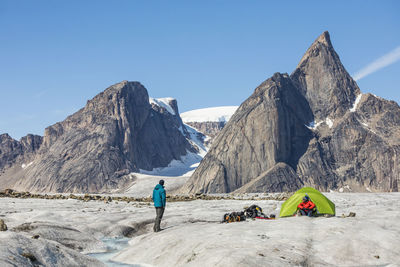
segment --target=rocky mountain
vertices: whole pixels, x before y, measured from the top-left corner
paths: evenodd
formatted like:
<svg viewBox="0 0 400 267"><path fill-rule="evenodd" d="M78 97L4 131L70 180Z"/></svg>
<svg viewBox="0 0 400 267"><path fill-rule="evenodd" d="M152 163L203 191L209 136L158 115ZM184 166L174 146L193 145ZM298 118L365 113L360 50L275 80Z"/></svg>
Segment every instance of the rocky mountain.
<svg viewBox="0 0 400 267"><path fill-rule="evenodd" d="M176 100L170 99L159 102L149 98L147 90L138 82L130 82L124 81L110 87L87 102L86 106L63 121L46 128L44 137L29 137L36 142L25 142L24 138L18 143L5 135L1 136L1 148L0 161L2 172L0 176L0 187L36 192L102 192L123 187L125 183L130 183L126 175L131 172L167 166L172 160L178 160L185 154L198 152L197 146L190 141L190 135L184 126L180 117ZM22 160L11 161L21 156L25 151L34 152L30 157L24 157L25 162L22 166Z"/></svg>
<svg viewBox="0 0 400 267"><path fill-rule="evenodd" d="M213 138L221 131L226 124L226 122L225 121L215 122L211 121L207 121L205 122L186 122L187 125L189 125L205 135L210 137Z"/></svg>
<svg viewBox="0 0 400 267"><path fill-rule="evenodd" d="M26 136L21 138L20 141L15 140L7 134L0 134L0 170L11 166L17 162L21 162L28 161L34 154L39 148L42 143L43 138L41 136L35 135L30 134Z"/></svg>
<svg viewBox="0 0 400 267"><path fill-rule="evenodd" d="M325 31L309 48L294 71L291 75L277 73L257 87L252 95L242 104L216 138L212 146L192 176L180 191L184 193L264 192L294 191L303 186L312 186L320 190L377 191L397 191L400 174L400 160L398 156L400 152L400 108L397 103L380 98L370 94L362 94L356 83L346 71L331 43L329 33Z"/></svg>

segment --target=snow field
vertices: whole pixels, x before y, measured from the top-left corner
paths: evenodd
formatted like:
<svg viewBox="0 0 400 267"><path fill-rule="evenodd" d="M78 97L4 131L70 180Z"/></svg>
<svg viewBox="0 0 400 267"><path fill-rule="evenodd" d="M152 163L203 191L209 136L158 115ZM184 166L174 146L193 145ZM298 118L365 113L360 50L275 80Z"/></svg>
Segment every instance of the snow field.
<svg viewBox="0 0 400 267"><path fill-rule="evenodd" d="M302 217L280 218L273 220L255 220L226 224L219 223L225 213L242 210L246 206L257 203L266 214L274 213L278 215L282 201L266 200L200 200L168 203L161 226L164 230L158 233L153 233L152 228L155 215L154 207L145 203L112 202L108 204L93 201L87 202L71 200L14 199L4 198L0 199L0 217L8 224L9 231L0 232L0 266L10 266L10 257L17 258L19 266L29 266L20 255L21 250L28 250L49 267L50 263L83 264L87 266L102 266L95 258L88 258L87 253L108 251L107 239L129 237L128 246L118 246L106 257L95 257L109 264L110 257L113 262L141 266L349 266L399 266L400 258L400 224L399 193L323 193L336 204L337 217L328 218L314 218ZM79 231L81 236L69 235L74 239L73 244L80 245L83 249L82 254L65 246L65 234L72 230ZM16 226L34 221L38 228L24 232L13 232ZM356 217L343 218L339 215L355 211ZM31 238L35 231L41 231L40 238L36 240ZM61 252L54 253L56 244Z"/></svg>
<svg viewBox="0 0 400 267"><path fill-rule="evenodd" d="M217 107L198 109L185 112L181 113L180 115L184 123L185 122L228 122L231 117L236 111L238 107L239 106L220 106L222 107Z"/></svg>

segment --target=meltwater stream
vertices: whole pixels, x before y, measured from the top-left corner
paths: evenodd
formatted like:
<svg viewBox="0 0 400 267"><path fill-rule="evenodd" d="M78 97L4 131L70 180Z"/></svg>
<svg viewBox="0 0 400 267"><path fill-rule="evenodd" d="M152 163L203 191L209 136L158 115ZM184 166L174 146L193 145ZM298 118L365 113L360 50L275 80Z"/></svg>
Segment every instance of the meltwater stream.
<svg viewBox="0 0 400 267"><path fill-rule="evenodd" d="M87 254L87 255L100 261L111 267L143 267L142 265L136 264L126 264L112 261L111 259L122 250L128 246L128 241L129 243L130 238L124 238L104 238L100 240L107 245L107 252L97 253L93 253Z"/></svg>

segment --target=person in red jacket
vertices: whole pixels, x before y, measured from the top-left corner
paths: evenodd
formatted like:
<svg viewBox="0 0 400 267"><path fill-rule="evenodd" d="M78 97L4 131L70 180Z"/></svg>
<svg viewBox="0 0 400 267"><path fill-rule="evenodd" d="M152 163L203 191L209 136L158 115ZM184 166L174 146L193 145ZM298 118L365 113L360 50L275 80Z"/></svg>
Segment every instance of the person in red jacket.
<svg viewBox="0 0 400 267"><path fill-rule="evenodd" d="M298 205L298 209L299 209L301 215L303 216L307 215L307 216L311 217L314 209L316 206L310 199L307 195L305 197L304 195L303 201Z"/></svg>

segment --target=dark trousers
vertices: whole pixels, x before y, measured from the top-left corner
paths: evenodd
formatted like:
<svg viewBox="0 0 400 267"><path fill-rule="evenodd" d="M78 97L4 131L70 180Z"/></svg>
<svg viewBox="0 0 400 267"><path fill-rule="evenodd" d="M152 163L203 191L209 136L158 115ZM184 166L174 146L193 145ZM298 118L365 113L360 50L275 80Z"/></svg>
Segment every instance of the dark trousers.
<svg viewBox="0 0 400 267"><path fill-rule="evenodd" d="M159 232L161 230L160 227L161 219L162 219L165 208L166 207L156 207L156 216L155 223L153 228L154 232Z"/></svg>
<svg viewBox="0 0 400 267"><path fill-rule="evenodd" d="M313 210L306 210L300 209L301 215L304 216L312 217Z"/></svg>

